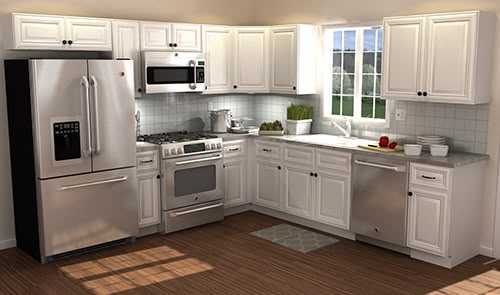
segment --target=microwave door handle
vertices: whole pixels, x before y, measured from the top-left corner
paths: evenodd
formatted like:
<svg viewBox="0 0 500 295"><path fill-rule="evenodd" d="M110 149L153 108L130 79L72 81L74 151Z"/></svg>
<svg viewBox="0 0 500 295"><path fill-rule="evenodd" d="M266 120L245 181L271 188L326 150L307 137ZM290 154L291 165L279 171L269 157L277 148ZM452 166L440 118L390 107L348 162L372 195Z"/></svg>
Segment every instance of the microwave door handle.
<svg viewBox="0 0 500 295"><path fill-rule="evenodd" d="M98 100L98 93L97 88L98 86L97 79L93 76L90 77L91 81L91 85L93 89L93 93L95 106L94 110L95 124L95 130L96 134L95 135L96 138L95 143L95 149L94 151L96 155L100 153L100 142L99 121Z"/></svg>
<svg viewBox="0 0 500 295"><path fill-rule="evenodd" d="M92 152L91 139L91 135L90 114L90 110L89 89L89 82L87 77L86 76L82 76L80 83L84 93L84 98L81 98L84 100L85 110L85 114L87 129L87 143L88 147L84 153L86 156L90 156Z"/></svg>
<svg viewBox="0 0 500 295"><path fill-rule="evenodd" d="M196 72L196 61L194 60L190 60L189 62L189 66L192 67L194 67L193 74L193 83L190 83L189 86L191 90L195 90L196 88L197 73Z"/></svg>

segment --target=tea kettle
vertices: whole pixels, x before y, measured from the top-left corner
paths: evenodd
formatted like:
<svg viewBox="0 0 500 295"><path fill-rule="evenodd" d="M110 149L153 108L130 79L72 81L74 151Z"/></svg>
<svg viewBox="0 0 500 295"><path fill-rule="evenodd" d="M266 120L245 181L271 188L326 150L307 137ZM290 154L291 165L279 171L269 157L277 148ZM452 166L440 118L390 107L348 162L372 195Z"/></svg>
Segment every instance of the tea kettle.
<svg viewBox="0 0 500 295"><path fill-rule="evenodd" d="M231 125L231 114L230 110L226 109L221 109L219 110L211 110L209 116L211 123L211 127L210 129L212 133L226 133L230 131Z"/></svg>

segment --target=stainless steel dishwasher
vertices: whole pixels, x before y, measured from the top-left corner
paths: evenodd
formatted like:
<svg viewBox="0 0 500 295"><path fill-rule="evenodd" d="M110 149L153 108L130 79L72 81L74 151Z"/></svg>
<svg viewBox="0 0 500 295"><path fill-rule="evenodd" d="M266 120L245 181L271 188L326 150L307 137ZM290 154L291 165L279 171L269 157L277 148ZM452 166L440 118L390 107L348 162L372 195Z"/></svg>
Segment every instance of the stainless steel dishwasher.
<svg viewBox="0 0 500 295"><path fill-rule="evenodd" d="M357 234L356 239L363 240L362 237L366 237L377 240L400 246L406 246L406 240L408 177L408 161L396 159L398 160L384 158L375 156L355 155L353 158L354 162L353 169L353 188L351 220L351 230Z"/></svg>

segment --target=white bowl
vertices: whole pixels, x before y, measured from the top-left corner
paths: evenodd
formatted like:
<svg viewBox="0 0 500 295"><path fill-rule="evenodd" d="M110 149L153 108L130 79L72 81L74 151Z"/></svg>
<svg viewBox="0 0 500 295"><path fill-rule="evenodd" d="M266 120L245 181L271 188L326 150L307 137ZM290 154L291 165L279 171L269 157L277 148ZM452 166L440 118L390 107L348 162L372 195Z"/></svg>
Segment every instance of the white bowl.
<svg viewBox="0 0 500 295"><path fill-rule="evenodd" d="M404 151L405 155L414 156L418 156L421 154L422 146L423 145L417 144L404 144Z"/></svg>
<svg viewBox="0 0 500 295"><path fill-rule="evenodd" d="M448 145L431 144L430 147L430 152L432 156L438 156L443 157L447 156L448 150L449 149Z"/></svg>

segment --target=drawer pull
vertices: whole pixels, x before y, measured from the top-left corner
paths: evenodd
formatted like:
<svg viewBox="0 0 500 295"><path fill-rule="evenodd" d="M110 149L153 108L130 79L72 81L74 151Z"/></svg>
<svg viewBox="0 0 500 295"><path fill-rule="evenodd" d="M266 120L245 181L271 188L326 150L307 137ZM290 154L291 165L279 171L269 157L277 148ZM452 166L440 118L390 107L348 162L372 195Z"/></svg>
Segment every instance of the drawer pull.
<svg viewBox="0 0 500 295"><path fill-rule="evenodd" d="M227 150L230 152L240 151L239 150L239 148L233 148L231 149Z"/></svg>
<svg viewBox="0 0 500 295"><path fill-rule="evenodd" d="M271 151L273 150L269 149L264 148L263 151L266 152L273 152Z"/></svg>
<svg viewBox="0 0 500 295"><path fill-rule="evenodd" d="M152 160L148 160L146 161L140 161L140 164L146 164L151 163L154 161Z"/></svg>
<svg viewBox="0 0 500 295"><path fill-rule="evenodd" d="M420 176L425 179L434 180L436 179L436 177L432 177L424 175Z"/></svg>

